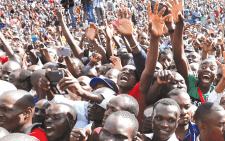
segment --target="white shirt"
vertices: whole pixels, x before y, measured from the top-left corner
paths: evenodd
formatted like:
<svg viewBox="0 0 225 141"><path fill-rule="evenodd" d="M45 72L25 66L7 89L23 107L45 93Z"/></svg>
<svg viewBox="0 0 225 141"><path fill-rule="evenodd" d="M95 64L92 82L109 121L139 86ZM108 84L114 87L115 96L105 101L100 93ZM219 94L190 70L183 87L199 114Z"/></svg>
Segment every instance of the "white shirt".
<svg viewBox="0 0 225 141"><path fill-rule="evenodd" d="M55 96L52 100L53 103L61 103L68 104L72 106L73 106L77 113L77 121L74 127L72 128L74 129L79 128L83 128L92 122L87 119L88 115L87 110L88 102L84 101L73 101L66 98L62 95L55 95Z"/></svg>
<svg viewBox="0 0 225 141"><path fill-rule="evenodd" d="M176 136L174 132L169 139L166 141L179 141ZM145 134L146 136L147 137L152 140L153 138L154 133L149 133L151 134Z"/></svg>

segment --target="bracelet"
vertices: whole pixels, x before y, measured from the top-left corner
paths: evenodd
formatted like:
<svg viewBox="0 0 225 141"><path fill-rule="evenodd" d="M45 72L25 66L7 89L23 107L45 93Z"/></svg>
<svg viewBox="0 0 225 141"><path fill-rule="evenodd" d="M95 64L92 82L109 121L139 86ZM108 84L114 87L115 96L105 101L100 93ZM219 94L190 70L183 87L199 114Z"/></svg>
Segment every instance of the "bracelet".
<svg viewBox="0 0 225 141"><path fill-rule="evenodd" d="M174 29L170 29L172 30L168 30L168 33L174 33Z"/></svg>
<svg viewBox="0 0 225 141"><path fill-rule="evenodd" d="M137 43L134 47L130 47L133 49L135 49L137 47Z"/></svg>

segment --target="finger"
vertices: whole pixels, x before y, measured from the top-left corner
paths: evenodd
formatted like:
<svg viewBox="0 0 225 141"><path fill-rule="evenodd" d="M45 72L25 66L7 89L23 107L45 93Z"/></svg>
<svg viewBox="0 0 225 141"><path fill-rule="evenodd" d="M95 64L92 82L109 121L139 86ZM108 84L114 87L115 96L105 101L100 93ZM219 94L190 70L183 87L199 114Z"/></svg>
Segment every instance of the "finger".
<svg viewBox="0 0 225 141"><path fill-rule="evenodd" d="M148 16L149 20L152 14L151 8L151 4L149 0L148 2Z"/></svg>
<svg viewBox="0 0 225 141"><path fill-rule="evenodd" d="M164 21L168 22L172 22L173 21L169 19L172 19L172 15L170 14L164 17L163 18ZM167 20L168 19L170 20Z"/></svg>
<svg viewBox="0 0 225 141"><path fill-rule="evenodd" d="M164 13L166 9L165 7L163 8L162 8L158 14L159 17L161 17Z"/></svg>
<svg viewBox="0 0 225 141"><path fill-rule="evenodd" d="M184 3L183 5L183 0L179 0L179 6L180 4L183 8Z"/></svg>
<svg viewBox="0 0 225 141"><path fill-rule="evenodd" d="M109 23L112 24L117 30L118 28L118 27L116 23L112 22Z"/></svg>
<svg viewBox="0 0 225 141"><path fill-rule="evenodd" d="M157 14L159 3L159 1L157 0L155 4L154 10L153 13L154 15L158 15Z"/></svg>
<svg viewBox="0 0 225 141"><path fill-rule="evenodd" d="M216 63L222 68L223 65L217 60L216 59Z"/></svg>
<svg viewBox="0 0 225 141"><path fill-rule="evenodd" d="M117 7L116 11L118 18L119 21L121 18L120 11Z"/></svg>
<svg viewBox="0 0 225 141"><path fill-rule="evenodd" d="M183 16L181 12L178 12L178 15L179 21L183 21Z"/></svg>
<svg viewBox="0 0 225 141"><path fill-rule="evenodd" d="M128 10L129 15L128 19L129 18L130 21L132 18L132 14L130 10Z"/></svg>
<svg viewBox="0 0 225 141"><path fill-rule="evenodd" d="M124 11L124 18L128 18L127 12L127 8L125 8Z"/></svg>
<svg viewBox="0 0 225 141"><path fill-rule="evenodd" d="M166 4L171 10L172 6L170 3L166 2Z"/></svg>
<svg viewBox="0 0 225 141"><path fill-rule="evenodd" d="M63 70L66 74L68 77L72 77L72 74L67 70L63 68L58 68L58 70Z"/></svg>
<svg viewBox="0 0 225 141"><path fill-rule="evenodd" d="M165 77L164 72L163 70L161 73L161 81L165 81Z"/></svg>
<svg viewBox="0 0 225 141"><path fill-rule="evenodd" d="M175 5L178 5L178 1L176 0L174 0Z"/></svg>
<svg viewBox="0 0 225 141"><path fill-rule="evenodd" d="M154 30L152 28L152 20L150 20L149 23L149 27L150 31Z"/></svg>
<svg viewBox="0 0 225 141"><path fill-rule="evenodd" d="M108 26L106 18L104 21L106 28Z"/></svg>
<svg viewBox="0 0 225 141"><path fill-rule="evenodd" d="M169 0L170 3L173 7L174 5L174 4L173 0Z"/></svg>
<svg viewBox="0 0 225 141"><path fill-rule="evenodd" d="M125 14L124 10L124 6L122 4L121 9L122 9L122 13L121 18L125 18L125 16L124 12Z"/></svg>
<svg viewBox="0 0 225 141"><path fill-rule="evenodd" d="M70 80L66 81L64 81L64 82L60 84L62 85L59 85L59 89L63 91L67 89L67 88L71 88L72 84L74 84L74 82L73 80L68 81ZM76 85L72 85L74 86Z"/></svg>

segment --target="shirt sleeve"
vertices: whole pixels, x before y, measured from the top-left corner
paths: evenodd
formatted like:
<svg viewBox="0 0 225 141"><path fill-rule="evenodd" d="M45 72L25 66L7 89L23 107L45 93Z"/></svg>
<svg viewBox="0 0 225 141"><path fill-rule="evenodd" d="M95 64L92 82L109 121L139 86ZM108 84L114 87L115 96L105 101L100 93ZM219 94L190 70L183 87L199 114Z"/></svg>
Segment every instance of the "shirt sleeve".
<svg viewBox="0 0 225 141"><path fill-rule="evenodd" d="M144 50L142 48L141 51L139 53L135 54L133 54L133 59L135 64L136 70L140 79L141 75L145 68L145 61L147 57L147 56Z"/></svg>
<svg viewBox="0 0 225 141"><path fill-rule="evenodd" d="M207 101L208 102L210 102L219 104L222 96L225 94L221 93L217 93L215 90L215 88L209 95Z"/></svg>

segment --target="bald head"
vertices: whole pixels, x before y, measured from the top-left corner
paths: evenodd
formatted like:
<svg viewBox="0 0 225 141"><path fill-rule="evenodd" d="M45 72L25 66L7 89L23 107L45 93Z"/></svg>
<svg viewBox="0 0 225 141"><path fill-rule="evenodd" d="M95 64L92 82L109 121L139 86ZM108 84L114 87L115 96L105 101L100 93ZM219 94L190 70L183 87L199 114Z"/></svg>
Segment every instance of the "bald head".
<svg viewBox="0 0 225 141"><path fill-rule="evenodd" d="M0 141L40 141L36 138L25 134L19 133L13 133L8 135L7 135L4 137L0 139Z"/></svg>
<svg viewBox="0 0 225 141"><path fill-rule="evenodd" d="M35 104L33 96L30 95L27 91L23 90L12 90L10 91L4 92L1 96L0 94L0 99L3 101L7 101L15 104L16 105L17 105L25 109L29 108L27 107L34 108Z"/></svg>
<svg viewBox="0 0 225 141"><path fill-rule="evenodd" d="M45 75L46 70L44 69L41 69L34 71L31 76L31 82L34 87L38 86L39 79L40 79L42 75Z"/></svg>
<svg viewBox="0 0 225 141"><path fill-rule="evenodd" d="M17 62L13 61L9 61L7 62L2 66L2 70L9 70L10 72L14 70L19 69L21 68L19 64Z"/></svg>

